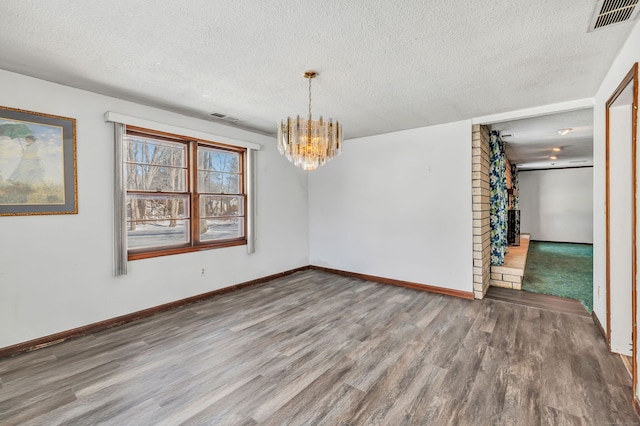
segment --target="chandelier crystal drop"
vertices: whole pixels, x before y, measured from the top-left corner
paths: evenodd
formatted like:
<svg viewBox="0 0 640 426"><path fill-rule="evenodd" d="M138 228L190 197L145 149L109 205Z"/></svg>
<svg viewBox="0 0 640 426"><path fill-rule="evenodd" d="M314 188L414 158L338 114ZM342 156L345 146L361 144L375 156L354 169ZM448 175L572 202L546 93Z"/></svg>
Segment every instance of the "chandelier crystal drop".
<svg viewBox="0 0 640 426"><path fill-rule="evenodd" d="M308 119L301 119L299 115L294 119L289 117L278 125L277 145L280 153L296 166L308 171L314 170L328 161L340 155L342 148L342 126L336 121L324 121L321 115L320 120L313 120L311 112L311 80L319 74L314 71L306 71L304 76L309 82L309 102Z"/></svg>

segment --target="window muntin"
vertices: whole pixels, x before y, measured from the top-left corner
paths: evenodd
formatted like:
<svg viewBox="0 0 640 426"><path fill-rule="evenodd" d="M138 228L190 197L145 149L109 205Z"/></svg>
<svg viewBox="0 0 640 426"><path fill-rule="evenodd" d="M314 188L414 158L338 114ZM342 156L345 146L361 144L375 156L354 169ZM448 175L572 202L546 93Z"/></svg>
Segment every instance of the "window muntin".
<svg viewBox="0 0 640 426"><path fill-rule="evenodd" d="M211 143L144 133L141 129L127 130L125 139L127 183L126 212L129 258L142 258L246 243L244 176L243 165L244 149L232 149Z"/></svg>

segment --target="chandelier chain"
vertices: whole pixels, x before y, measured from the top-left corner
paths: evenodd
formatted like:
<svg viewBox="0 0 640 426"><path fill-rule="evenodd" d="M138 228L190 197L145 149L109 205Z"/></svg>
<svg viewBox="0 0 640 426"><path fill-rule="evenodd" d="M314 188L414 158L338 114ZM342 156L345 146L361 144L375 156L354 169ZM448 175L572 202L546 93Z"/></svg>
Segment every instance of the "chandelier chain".
<svg viewBox="0 0 640 426"><path fill-rule="evenodd" d="M309 108L308 106L309 114L309 120L311 120L312 116L312 112L311 105L312 99L311 82L312 78L308 78L309 86L308 85L309 101Z"/></svg>

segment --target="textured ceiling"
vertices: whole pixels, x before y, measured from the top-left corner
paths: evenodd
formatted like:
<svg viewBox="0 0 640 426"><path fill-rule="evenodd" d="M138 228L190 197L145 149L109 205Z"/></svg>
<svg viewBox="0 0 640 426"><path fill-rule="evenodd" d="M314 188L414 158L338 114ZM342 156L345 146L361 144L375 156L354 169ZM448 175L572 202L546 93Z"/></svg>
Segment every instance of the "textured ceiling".
<svg viewBox="0 0 640 426"><path fill-rule="evenodd" d="M240 118L239 125L273 134L276 122L289 115L306 114L307 83L301 73L310 68L321 72L314 82L314 113L341 120L346 138L377 134L594 96L605 74L635 23L621 24L587 34L595 0L478 1L298 0L247 1L243 0L127 0L91 1L1 0L0 5L0 68L197 117L216 111Z"/></svg>
<svg viewBox="0 0 640 426"><path fill-rule="evenodd" d="M593 166L593 109L588 109L581 110L493 124L491 129L500 131L506 144L507 156L512 163L518 165L519 169L526 170L546 168L559 168ZM568 133L562 136L557 132L564 129L573 129ZM554 147L561 151L553 151Z"/></svg>

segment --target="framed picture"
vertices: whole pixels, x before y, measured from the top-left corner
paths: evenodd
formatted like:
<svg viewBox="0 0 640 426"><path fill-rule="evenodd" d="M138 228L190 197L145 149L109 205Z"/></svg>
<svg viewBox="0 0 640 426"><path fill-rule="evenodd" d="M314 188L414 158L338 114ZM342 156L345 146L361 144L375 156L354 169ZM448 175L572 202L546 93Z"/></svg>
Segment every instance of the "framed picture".
<svg viewBox="0 0 640 426"><path fill-rule="evenodd" d="M16 109L0 106L0 216L66 214L78 214L77 202L76 149L75 119Z"/></svg>

